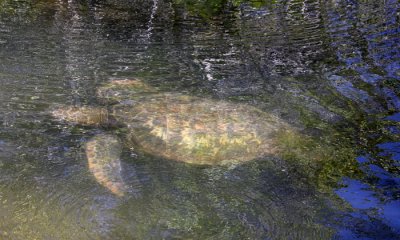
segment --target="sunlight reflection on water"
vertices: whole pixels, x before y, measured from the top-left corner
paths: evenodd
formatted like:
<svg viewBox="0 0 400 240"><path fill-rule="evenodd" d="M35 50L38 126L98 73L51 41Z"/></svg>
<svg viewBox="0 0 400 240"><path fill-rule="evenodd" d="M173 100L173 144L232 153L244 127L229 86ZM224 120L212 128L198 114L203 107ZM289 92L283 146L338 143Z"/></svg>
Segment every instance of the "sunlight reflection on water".
<svg viewBox="0 0 400 240"><path fill-rule="evenodd" d="M74 239L304 239L396 239L400 234L399 177L400 145L398 137L400 73L399 2L395 0L375 1L338 0L326 1L272 1L260 6L252 2L233 3L211 9L206 5L189 1L139 1L135 0L75 1L40 0L34 2L5 0L0 2L0 200L0 238L21 239L31 238ZM211 168L187 165L144 154L135 147L127 146L121 160L123 177L138 193L119 200L98 184L88 170L83 147L92 136L106 131L124 134L122 130L107 130L69 125L57 122L50 118L48 110L58 104L82 106L98 104L95 93L98 86L113 79L135 78L135 76L162 90L251 105L282 118L295 128L317 140L328 138L331 145L319 145L305 137L288 149L287 158L294 158L298 163L287 162L277 156L269 156L237 166ZM341 151L336 150L335 136L342 134L351 141L358 157L323 167L306 161L331 156L330 160L339 159ZM362 174L341 179L341 166L357 161ZM318 181L339 181L341 188L329 191L337 194L338 199L322 191ZM307 180L312 174L317 183Z"/></svg>

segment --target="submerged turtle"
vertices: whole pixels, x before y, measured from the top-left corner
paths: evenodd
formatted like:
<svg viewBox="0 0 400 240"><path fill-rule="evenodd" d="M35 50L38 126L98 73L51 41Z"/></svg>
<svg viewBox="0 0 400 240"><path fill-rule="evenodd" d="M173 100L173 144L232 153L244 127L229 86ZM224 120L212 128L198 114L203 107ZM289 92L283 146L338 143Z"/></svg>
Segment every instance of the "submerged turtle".
<svg viewBox="0 0 400 240"><path fill-rule="evenodd" d="M196 97L175 93L162 93L138 80L114 80L101 87L97 91L97 98L106 106L102 107L74 107L70 106L60 107L52 111L52 115L57 119L77 124L99 126L116 126L125 128L126 136L125 143L129 146L135 146L145 152L168 159L194 164L212 165L248 161L269 154L274 154L277 150L275 142L277 134L282 130L288 129L287 124L275 116L266 113L250 105L234 103L227 101ZM124 183L120 173L121 168L119 160L122 148L120 140L115 136L108 134L101 134L92 138L86 145L86 152L89 168L98 182L115 194L122 196L127 188Z"/></svg>

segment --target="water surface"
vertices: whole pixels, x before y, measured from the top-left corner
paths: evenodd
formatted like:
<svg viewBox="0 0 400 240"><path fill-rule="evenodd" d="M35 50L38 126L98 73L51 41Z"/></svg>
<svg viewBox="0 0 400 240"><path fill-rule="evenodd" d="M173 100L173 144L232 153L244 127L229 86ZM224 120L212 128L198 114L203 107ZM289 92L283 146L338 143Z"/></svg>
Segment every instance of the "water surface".
<svg viewBox="0 0 400 240"><path fill-rule="evenodd" d="M119 0L97 1L70 1L52 0L22 1L1 0L0 5L0 201L0 239L396 239L400 237L399 162L399 121L400 39L399 2L395 0L369 1L332 0L328 1L292 0L256 2L212 2ZM49 114L49 109L60 104L80 106L98 105L95 95L96 88L112 79L138 78L162 90L252 105L281 119L297 130L298 134L281 140L282 153L231 166L197 166L168 160L125 147L121 161L123 178L134 190L122 198L114 195L97 183L89 171L83 147L90 138L99 133L119 133L114 129L104 129L76 126L55 121Z"/></svg>

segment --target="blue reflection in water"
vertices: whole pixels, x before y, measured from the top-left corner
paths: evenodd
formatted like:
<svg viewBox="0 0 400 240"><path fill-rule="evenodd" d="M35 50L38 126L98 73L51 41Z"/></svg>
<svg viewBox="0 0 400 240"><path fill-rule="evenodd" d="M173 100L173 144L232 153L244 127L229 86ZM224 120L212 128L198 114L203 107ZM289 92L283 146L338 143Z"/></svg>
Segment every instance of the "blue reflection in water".
<svg viewBox="0 0 400 240"><path fill-rule="evenodd" d="M398 113L396 113L392 115L385 118L383 119L387 120L400 122L400 112Z"/></svg>
<svg viewBox="0 0 400 240"><path fill-rule="evenodd" d="M347 178L343 179L343 183L345 187L336 190L336 194L351 205L354 211L347 219L340 219L343 221L338 231L336 238L341 239L398 239L400 232L400 200L396 199L399 195L400 178L393 175L382 168L372 163L374 160L368 156L358 156L357 161L362 165L361 169L367 176L376 180L372 186L361 181ZM378 144L379 148L383 150L382 154L390 154L393 160L400 159L400 143L390 143ZM369 238L365 236L374 236L374 238Z"/></svg>
<svg viewBox="0 0 400 240"><path fill-rule="evenodd" d="M400 228L400 200L395 200L397 201L392 201L388 202L384 205L383 206L381 211L380 212L380 213L386 224L397 230L397 232L400 232L399 230Z"/></svg>
<svg viewBox="0 0 400 240"><path fill-rule="evenodd" d="M369 156L358 156L356 159L358 163L362 164L370 162L371 160Z"/></svg>
<svg viewBox="0 0 400 240"><path fill-rule="evenodd" d="M342 182L347 185L347 186L336 191L338 195L349 203L350 203L353 208L358 209L368 209L376 207L379 202L379 198L375 197L375 193L370 190L370 187L366 184L358 180L346 179Z"/></svg>
<svg viewBox="0 0 400 240"><path fill-rule="evenodd" d="M386 18L378 19L377 23L364 25L367 27L359 29L363 32L368 43L368 52L373 59L375 65L379 66L385 69L386 73L386 77L394 78L400 81L400 58L399 60L400 52L400 28L397 15L400 7L398 0L388 0L384 2L384 6L379 10L385 14L381 14Z"/></svg>
<svg viewBox="0 0 400 240"><path fill-rule="evenodd" d="M386 143L379 144L376 146L380 149L382 149L381 156L390 156L393 160L398 161L400 161L400 142L388 142Z"/></svg>
<svg viewBox="0 0 400 240"><path fill-rule="evenodd" d="M388 126L387 129L391 134L400 134L400 128L396 126Z"/></svg>
<svg viewBox="0 0 400 240"><path fill-rule="evenodd" d="M398 239L400 234L400 201L398 198L400 195L400 177L387 171L373 162L375 161L370 155L365 155L355 158L361 166L361 170L370 178L376 180L371 182L372 186L359 180L348 179L344 179L343 182L346 186L336 191L336 194L351 205L355 211L349 221L349 226L346 221L339 229L337 236L338 239L371 239L364 236L371 236L370 233L364 235L362 232L366 233L372 231L377 235L372 239ZM379 155L388 157L395 162L400 162L400 142L386 142L376 145L380 151ZM400 113L396 113L383 119L385 120L394 121L400 121ZM365 220L361 228L357 224L356 228L354 221L357 222ZM378 229L369 223L381 225ZM392 133L396 134L395 131L399 129L395 129Z"/></svg>
<svg viewBox="0 0 400 240"><path fill-rule="evenodd" d="M355 87L353 83L363 82L373 86L374 95L376 94L385 99L387 108L396 110L400 110L400 99L392 88L382 85L383 81L389 78L400 79L400 27L397 19L397 15L400 5L397 0L384 1L383 4L379 4L379 9L368 6L369 2L361 2L350 0L339 1L327 12L329 31L332 41L331 45L335 52L338 60L344 65L338 69L353 70L357 75L349 79L345 75L341 76L344 80L341 85L336 84L336 79L329 78L335 88L345 96L361 104L366 112L371 112L377 108L369 103L373 101L373 97L362 90ZM374 73L377 67L381 69L382 73ZM361 98L358 98L353 94L348 93L360 93ZM370 99L366 105L366 97ZM380 12L377 16L376 11Z"/></svg>
<svg viewBox="0 0 400 240"><path fill-rule="evenodd" d="M400 122L400 102L398 84L400 77L400 33L399 16L400 4L399 0L375 1L337 0L327 9L328 31L332 40L331 46L340 64L327 78L336 89L344 96L358 103L366 113L385 113L389 110L398 112L381 120ZM380 166L372 156L367 153L356 158L366 176L366 180L343 179L344 187L337 190L336 194L348 203L355 211L342 219L338 228L337 239L400 239L400 177L395 173L389 172ZM375 146L379 151L378 156L390 158L394 165L400 166L400 142L381 142ZM394 135L400 134L400 128L394 124L387 127L388 132ZM363 85L372 87L370 89L361 87Z"/></svg>
<svg viewBox="0 0 400 240"><path fill-rule="evenodd" d="M400 122L400 112L398 113L396 113L390 116L384 118L384 120L399 122ZM396 126L388 126L387 129L391 134L396 134L394 135L400 134L400 127Z"/></svg>
<svg viewBox="0 0 400 240"><path fill-rule="evenodd" d="M390 176L389 173L380 167L376 165L372 164L368 165L368 168L365 170L372 175L377 177L378 179L379 177L380 182L384 182L385 183L389 180L396 180L396 179Z"/></svg>
<svg viewBox="0 0 400 240"><path fill-rule="evenodd" d="M381 199L389 196L380 196L380 194L373 190L371 186L358 180L348 179L344 179L343 182L346 186L336 191L337 195L349 203L354 210L354 212L340 220L341 221L336 238L339 239L398 239L398 235L400 234L400 201L396 200L390 200L386 201ZM377 172L376 176L382 176L381 180L392 180L386 172L379 168L371 164L368 169L373 170L368 172L369 173ZM400 180L398 178L394 180L398 186ZM384 181L379 183L383 185Z"/></svg>
<svg viewBox="0 0 400 240"><path fill-rule="evenodd" d="M355 234L352 231L345 229L338 231L338 237L340 237L340 239L346 239L350 240L351 239L368 240L372 240L371 238L365 237L360 237Z"/></svg>

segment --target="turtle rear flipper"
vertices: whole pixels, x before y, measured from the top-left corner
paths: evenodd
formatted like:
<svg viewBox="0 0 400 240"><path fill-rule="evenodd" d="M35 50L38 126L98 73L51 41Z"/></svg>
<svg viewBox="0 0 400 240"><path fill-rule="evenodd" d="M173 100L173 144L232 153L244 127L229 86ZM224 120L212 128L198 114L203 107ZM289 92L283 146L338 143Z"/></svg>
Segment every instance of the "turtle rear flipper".
<svg viewBox="0 0 400 240"><path fill-rule="evenodd" d="M114 194L118 196L123 196L128 190L128 188L124 182L121 175L121 167L120 156L122 151L122 147L119 141L116 137L109 135L105 134L101 134L92 138L86 145L86 154L88 162L88 166L90 171L95 177L96 181L108 189Z"/></svg>

